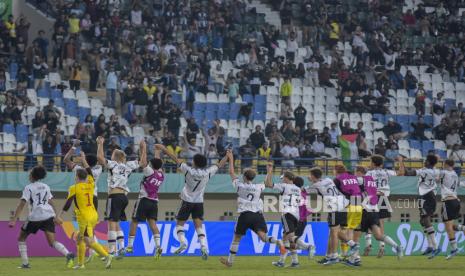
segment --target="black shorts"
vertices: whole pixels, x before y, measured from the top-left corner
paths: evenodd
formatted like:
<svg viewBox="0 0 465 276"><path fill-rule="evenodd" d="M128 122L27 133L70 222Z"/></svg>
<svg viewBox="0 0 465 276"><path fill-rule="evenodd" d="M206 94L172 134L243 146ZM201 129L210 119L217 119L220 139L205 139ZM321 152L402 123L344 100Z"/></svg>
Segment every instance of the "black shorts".
<svg viewBox="0 0 465 276"><path fill-rule="evenodd" d="M294 233L297 228L298 223L299 221L296 217L289 213L285 213L285 214L281 216L281 221L283 225L283 230L284 234L293 233Z"/></svg>
<svg viewBox="0 0 465 276"><path fill-rule="evenodd" d="M21 230L28 234L35 234L40 230L44 232L56 233L55 232L55 226L54 219L53 217L49 218L49 219L41 221L26 221L21 228Z"/></svg>
<svg viewBox="0 0 465 276"><path fill-rule="evenodd" d="M194 203L183 201L182 200L181 206L178 211L176 218L177 220L181 220L184 221L188 220L191 215L193 219L199 219L203 220L204 210L204 208L203 203Z"/></svg>
<svg viewBox="0 0 465 276"><path fill-rule="evenodd" d="M390 218L391 216L391 207L389 201L387 197L380 197L379 210L379 219L383 219Z"/></svg>
<svg viewBox="0 0 465 276"><path fill-rule="evenodd" d="M262 213L246 211L247 212L244 212L240 213L239 217L237 220L235 227L234 233L237 235L245 235L248 229L250 229L256 233L260 231L267 233L267 226L264 217Z"/></svg>
<svg viewBox="0 0 465 276"><path fill-rule="evenodd" d="M424 195L420 196L419 203L420 215L421 217L426 216L433 216L436 210L436 199L435 195L433 191L430 191L430 192Z"/></svg>
<svg viewBox="0 0 465 276"><path fill-rule="evenodd" d="M371 228L371 227L375 225L380 226L380 221L379 212L369 212L365 210L363 210L362 219L360 227L361 231L367 233Z"/></svg>
<svg viewBox="0 0 465 276"><path fill-rule="evenodd" d="M328 218L327 220L330 227L340 226L343 227L347 226L347 212L330 212L332 213L328 213Z"/></svg>
<svg viewBox="0 0 465 276"><path fill-rule="evenodd" d="M108 197L105 215L107 220L112 221L118 222L119 221L125 221L127 220L125 212L125 210L128 204L128 199L126 195L124 194L112 194Z"/></svg>
<svg viewBox="0 0 465 276"><path fill-rule="evenodd" d="M136 202L134 206L133 214L132 215L132 219L137 221L139 222L143 222L150 219L157 220L158 210L158 201L154 200L151 200L147 198L141 198L136 201Z"/></svg>
<svg viewBox="0 0 465 276"><path fill-rule="evenodd" d="M441 210L442 218L443 222L445 222L457 219L460 217L460 201L457 199L451 199L442 202L442 212Z"/></svg>
<svg viewBox="0 0 465 276"><path fill-rule="evenodd" d="M296 228L294 233L296 237L300 237L302 236L307 224L307 223L306 219L305 221L300 221L299 219L297 226L297 228Z"/></svg>

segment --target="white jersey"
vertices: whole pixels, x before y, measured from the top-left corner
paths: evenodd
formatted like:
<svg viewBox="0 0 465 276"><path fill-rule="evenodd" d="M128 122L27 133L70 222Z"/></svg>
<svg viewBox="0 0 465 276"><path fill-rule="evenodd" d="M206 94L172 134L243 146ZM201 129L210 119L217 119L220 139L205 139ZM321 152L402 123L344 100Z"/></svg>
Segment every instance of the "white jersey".
<svg viewBox="0 0 465 276"><path fill-rule="evenodd" d="M217 173L218 169L217 165L210 166L209 168L204 169L200 169L194 168L190 166L183 162L180 167L181 172L183 172L185 176L185 184L181 193L181 199L187 202L194 203L203 203L204 199L204 195L205 189L210 179L213 175Z"/></svg>
<svg viewBox="0 0 465 276"><path fill-rule="evenodd" d="M452 197L457 198L457 190L460 183L459 184L459 179L456 172L453 170L441 170L440 173L439 180L441 195L441 199L443 200L448 197Z"/></svg>
<svg viewBox="0 0 465 276"><path fill-rule="evenodd" d="M98 194L98 186L97 184L100 176L103 171L103 169L101 165L97 165L91 168L93 178L94 178L95 187L94 190L94 195L97 196ZM73 170L74 174L78 169L85 169L81 166L79 165L75 165L77 166L74 166Z"/></svg>
<svg viewBox="0 0 465 276"><path fill-rule="evenodd" d="M377 168L375 169L370 170L365 174L369 176L370 176L375 180L377 187L378 191L383 193L386 197L390 195L390 191L389 178L392 176L396 176L397 174L395 171L386 169Z"/></svg>
<svg viewBox="0 0 465 276"><path fill-rule="evenodd" d="M307 193L313 192L311 191L314 190L321 196L322 196L323 200L326 205L325 208L330 212L339 212L343 211L349 203L349 200L340 192L335 184L332 179L328 178L322 178L311 186L306 188Z"/></svg>
<svg viewBox="0 0 465 276"><path fill-rule="evenodd" d="M430 168L420 168L422 169L415 170L416 174L419 178L418 179L418 191L420 196L424 195L432 191L435 195L436 193L437 184L436 181L438 180L440 172L438 169Z"/></svg>
<svg viewBox="0 0 465 276"><path fill-rule="evenodd" d="M288 213L294 216L298 220L300 220L299 208L301 201L301 189L294 184L278 183L274 183L272 188L279 191L281 195L280 207L282 214Z"/></svg>
<svg viewBox="0 0 465 276"><path fill-rule="evenodd" d="M128 179L130 175L135 169L139 168L139 164L137 160L135 161L131 161L124 163L119 163L115 161L107 160L107 165L109 170L108 179L108 188L110 189L115 188L119 188L125 190L126 192L130 191L127 185Z"/></svg>
<svg viewBox="0 0 465 276"><path fill-rule="evenodd" d="M41 182L35 182L27 185L24 189L22 193L21 199L25 200L28 204L29 210L28 221L41 221L46 220L52 217L55 217L55 213L52 206L49 204L49 200L53 198L53 196L48 185Z"/></svg>
<svg viewBox="0 0 465 276"><path fill-rule="evenodd" d="M263 211L263 202L261 198L261 194L265 188L265 186L262 182L261 184L245 183L242 182L237 178L232 181L233 187L237 190L238 198L237 197L238 209L238 213L247 212L247 211L251 212L260 213Z"/></svg>

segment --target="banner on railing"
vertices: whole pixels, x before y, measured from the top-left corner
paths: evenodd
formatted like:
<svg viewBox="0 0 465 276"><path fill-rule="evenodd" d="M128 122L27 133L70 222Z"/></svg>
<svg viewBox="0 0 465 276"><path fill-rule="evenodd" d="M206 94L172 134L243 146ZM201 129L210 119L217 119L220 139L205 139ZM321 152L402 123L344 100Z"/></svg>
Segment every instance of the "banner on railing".
<svg viewBox="0 0 465 276"><path fill-rule="evenodd" d="M427 248L427 242L420 225L416 223L386 223L385 233L393 238L396 242L400 242L405 249L405 255L419 255ZM233 237L235 222L205 222L204 229L206 233L210 255L217 256L223 256L228 255L230 243ZM254 232L249 231L240 243L238 255L262 255L267 256L280 254L276 245L263 243ZM316 255L322 255L326 254L329 230L326 222L312 222L307 225L302 238L306 242L316 244ZM8 228L7 222L0 222L0 228L3 229L0 238L1 247L0 252L0 257L12 257L19 256L17 244L17 238L22 222L14 228ZM145 224L139 224L134 245L134 256L146 256L153 255L155 243L149 227ZM169 256L178 248L179 244L175 229L175 222L157 222L161 235L161 245L163 249L163 254ZM27 243L30 256L60 256L58 252L47 244L46 239L42 234L29 236ZM71 251L75 251L75 239L78 225L74 222L66 222L62 225L56 227L56 239L61 242ZM187 223L185 227L186 235L189 245L183 255L191 256L200 254L200 245L192 223ZM437 230L436 239L443 253L447 252L448 242L443 223L435 226ZM277 222L268 222L268 234L281 239L282 231L282 225ZM101 243L106 244L106 222L101 222L96 229L96 235ZM460 231L456 236L459 250L463 250L465 246L465 235ZM121 226L127 239L129 222L122 222ZM372 253L376 255L378 244L374 240ZM394 255L394 251L387 246L386 255ZM363 237L361 243L361 248L365 247ZM306 251L298 251L302 254L306 254Z"/></svg>

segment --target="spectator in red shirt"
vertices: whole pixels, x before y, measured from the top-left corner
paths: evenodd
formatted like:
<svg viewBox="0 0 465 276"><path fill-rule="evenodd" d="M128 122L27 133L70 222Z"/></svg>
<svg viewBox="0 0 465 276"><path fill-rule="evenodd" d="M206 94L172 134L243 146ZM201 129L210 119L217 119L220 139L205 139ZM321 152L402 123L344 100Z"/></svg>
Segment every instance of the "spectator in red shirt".
<svg viewBox="0 0 465 276"><path fill-rule="evenodd" d="M404 14L403 19L403 23L408 26L414 26L416 23L416 19L411 9L408 9L406 14Z"/></svg>

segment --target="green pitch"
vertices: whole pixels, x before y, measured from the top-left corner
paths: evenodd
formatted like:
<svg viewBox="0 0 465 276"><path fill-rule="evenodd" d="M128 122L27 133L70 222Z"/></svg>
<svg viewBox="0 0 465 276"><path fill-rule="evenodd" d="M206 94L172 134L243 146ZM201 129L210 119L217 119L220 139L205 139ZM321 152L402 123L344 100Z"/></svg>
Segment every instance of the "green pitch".
<svg viewBox="0 0 465 276"><path fill-rule="evenodd" d="M401 276L407 275L430 276L439 276L464 275L465 267L465 256L459 256L449 261L445 260L444 256L440 256L430 261L423 257L406 257L399 261L394 257L386 257L379 259L372 257L363 257L363 266L358 268L348 267L342 264L338 264L327 267L316 263L317 257L313 260L309 260L304 256L300 257L301 268L274 268L271 263L276 257L238 256L233 268L226 268L218 261L218 257L209 256L208 261L202 261L200 257L163 257L157 261L150 257L129 257L122 260L115 260L111 270L105 270L103 263L97 260L87 265L86 270L69 270L64 267L64 258L31 258L30 263L33 269L27 270L16 269L21 260L17 258L0 258L0 275L17 276L23 275L66 276L78 275L82 276L105 275L117 276L162 275L183 275L187 276L196 275L244 275L313 275L340 275L349 276L353 275L362 276L386 276L390 275Z"/></svg>

